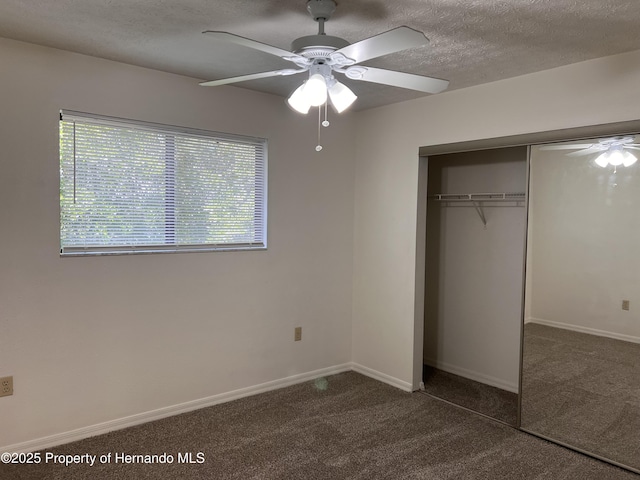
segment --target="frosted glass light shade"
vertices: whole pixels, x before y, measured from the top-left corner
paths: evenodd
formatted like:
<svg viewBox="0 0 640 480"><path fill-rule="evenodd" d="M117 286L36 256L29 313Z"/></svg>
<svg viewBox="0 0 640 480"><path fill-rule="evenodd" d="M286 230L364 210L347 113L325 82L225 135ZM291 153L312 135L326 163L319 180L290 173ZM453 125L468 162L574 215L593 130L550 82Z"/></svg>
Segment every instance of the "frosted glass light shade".
<svg viewBox="0 0 640 480"><path fill-rule="evenodd" d="M311 106L319 106L325 103L327 99L327 87L325 79L321 74L313 74L306 83L303 92L307 100Z"/></svg>
<svg viewBox="0 0 640 480"><path fill-rule="evenodd" d="M596 164L601 167L604 168L607 166L609 162L608 161L609 153L608 151L604 153L603 153L596 158L595 161Z"/></svg>
<svg viewBox="0 0 640 480"><path fill-rule="evenodd" d="M608 160L609 164L610 164L614 166L618 166L622 164L624 159L623 154L620 150L614 150L609 153Z"/></svg>
<svg viewBox="0 0 640 480"><path fill-rule="evenodd" d="M304 90L306 83L305 82L293 92L293 94L289 97L287 101L290 106L295 110L303 114L307 114L311 106L311 105L306 96Z"/></svg>
<svg viewBox="0 0 640 480"><path fill-rule="evenodd" d="M333 105L338 113L341 113L349 107L358 97L345 85L337 81L328 90L329 97Z"/></svg>
<svg viewBox="0 0 640 480"><path fill-rule="evenodd" d="M633 154L627 151L625 151L623 155L623 165L626 167L630 166L637 162L637 158Z"/></svg>

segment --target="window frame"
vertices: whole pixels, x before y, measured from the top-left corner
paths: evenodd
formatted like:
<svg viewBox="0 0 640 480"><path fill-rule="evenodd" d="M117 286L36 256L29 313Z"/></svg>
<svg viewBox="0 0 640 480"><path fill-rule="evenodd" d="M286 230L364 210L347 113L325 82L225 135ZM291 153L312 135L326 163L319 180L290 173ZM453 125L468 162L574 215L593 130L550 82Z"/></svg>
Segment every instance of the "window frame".
<svg viewBox="0 0 640 480"><path fill-rule="evenodd" d="M62 122L82 122L149 131L165 135L165 142L178 135L211 139L228 143L251 144L260 149L261 155L256 155L256 165L261 171L254 176L255 181L261 183L255 191L260 192L258 204L254 213L254 226L261 241L238 243L154 244L142 245L63 245L62 231L63 227L63 207L62 196L59 194L59 252L61 257L92 256L169 253L182 253L228 251L250 251L267 249L268 229L268 142L266 138L224 133L200 129L162 124L107 116L64 109L60 111L58 126L58 141L59 191L62 192L62 152L60 146L60 134ZM171 212L165 210L165 215L175 215L175 209ZM75 150L74 152L74 192L75 190ZM175 183L178 177L174 176L172 181ZM169 226L165 218L165 229Z"/></svg>

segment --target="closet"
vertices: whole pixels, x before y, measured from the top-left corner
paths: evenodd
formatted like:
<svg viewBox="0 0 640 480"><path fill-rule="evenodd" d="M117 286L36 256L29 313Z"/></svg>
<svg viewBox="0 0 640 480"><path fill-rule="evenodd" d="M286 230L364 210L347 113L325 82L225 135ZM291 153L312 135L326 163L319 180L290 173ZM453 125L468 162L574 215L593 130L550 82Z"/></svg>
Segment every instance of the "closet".
<svg viewBox="0 0 640 480"><path fill-rule="evenodd" d="M523 288L526 227L527 146L434 155L428 157L425 275L424 364L423 380L426 393L513 425L517 424L523 297Z"/></svg>

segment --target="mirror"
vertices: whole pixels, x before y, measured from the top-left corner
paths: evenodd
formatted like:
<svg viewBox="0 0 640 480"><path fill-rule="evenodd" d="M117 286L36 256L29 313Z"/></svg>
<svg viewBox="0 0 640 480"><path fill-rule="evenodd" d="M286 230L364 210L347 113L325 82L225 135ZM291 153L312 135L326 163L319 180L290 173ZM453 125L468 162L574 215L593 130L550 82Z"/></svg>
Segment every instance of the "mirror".
<svg viewBox="0 0 640 480"><path fill-rule="evenodd" d="M628 135L533 146L530 153L528 232L521 398L521 429L640 472L640 250L640 162L632 163L634 156L640 158L640 136Z"/></svg>

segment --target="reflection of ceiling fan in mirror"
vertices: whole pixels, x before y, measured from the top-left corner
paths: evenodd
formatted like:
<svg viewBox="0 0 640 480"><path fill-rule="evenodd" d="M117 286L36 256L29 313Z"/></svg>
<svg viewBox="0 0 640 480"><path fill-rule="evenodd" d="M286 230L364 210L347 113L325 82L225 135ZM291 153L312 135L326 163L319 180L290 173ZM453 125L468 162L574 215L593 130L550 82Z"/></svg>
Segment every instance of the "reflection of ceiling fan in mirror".
<svg viewBox="0 0 640 480"><path fill-rule="evenodd" d="M630 166L637 162L637 157L629 150L640 150L640 144L636 143L634 137L630 136L623 136L604 139L600 139L597 143L550 145L541 147L541 150L578 150L567 154L567 156L582 156L600 153L600 155L595 159L595 163L603 168L609 165L616 167L621 165L625 166Z"/></svg>
<svg viewBox="0 0 640 480"><path fill-rule="evenodd" d="M239 45L273 55L292 63L297 68L291 68L251 74L201 83L204 86L214 86L272 77L290 75L308 72L309 77L288 99L289 106L306 115L310 108L325 105L328 99L330 103L339 113L346 109L356 100L356 96L347 86L336 80L334 73L340 74L351 80L370 82L428 93L438 93L446 89L449 82L441 79L358 65L362 62L385 55L416 47L425 46L430 42L423 33L405 26L398 27L388 31L352 44L341 38L324 34L324 26L336 9L335 0L307 0L307 10L319 26L318 34L302 37L292 41L292 52L226 32L204 31L212 39Z"/></svg>

